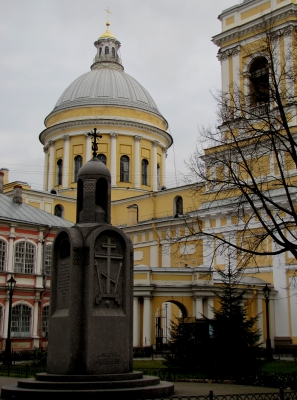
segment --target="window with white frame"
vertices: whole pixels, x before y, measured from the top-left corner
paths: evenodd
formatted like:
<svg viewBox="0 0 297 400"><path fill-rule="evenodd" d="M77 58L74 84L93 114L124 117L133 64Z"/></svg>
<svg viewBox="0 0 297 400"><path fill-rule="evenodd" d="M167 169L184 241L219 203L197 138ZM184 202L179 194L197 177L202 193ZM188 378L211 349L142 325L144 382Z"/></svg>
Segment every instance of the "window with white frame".
<svg viewBox="0 0 297 400"><path fill-rule="evenodd" d="M18 304L12 308L12 313L11 336L14 337L26 337L30 336L31 330L31 317L32 311L30 307L26 305L22 304Z"/></svg>
<svg viewBox="0 0 297 400"><path fill-rule="evenodd" d="M82 162L83 160L81 156L79 155L77 155L74 159L74 182L77 182L78 177L78 173L80 169L82 166Z"/></svg>
<svg viewBox="0 0 297 400"><path fill-rule="evenodd" d="M123 182L129 182L129 178L130 174L129 175L130 164L130 160L128 156L124 155L125 156L121 156L120 161L120 181Z"/></svg>
<svg viewBox="0 0 297 400"><path fill-rule="evenodd" d="M7 248L6 242L2 240L0 240L0 271L4 271L5 269L6 258Z"/></svg>
<svg viewBox="0 0 297 400"><path fill-rule="evenodd" d="M148 164L149 164L147 159L143 159L142 162L142 185L148 185Z"/></svg>
<svg viewBox="0 0 297 400"><path fill-rule="evenodd" d="M45 250L44 265L44 271L48 277L51 273L52 257L52 246L53 245L49 244L45 246Z"/></svg>
<svg viewBox="0 0 297 400"><path fill-rule="evenodd" d="M47 305L48 306L44 306L42 310L42 336L43 338L47 338L48 336L48 329L49 311L49 306Z"/></svg>
<svg viewBox="0 0 297 400"><path fill-rule="evenodd" d="M35 253L36 248L34 244L30 243L31 242L21 241L23 242L18 242L15 247L15 248L14 271L20 273L31 273L31 275L34 271Z"/></svg>

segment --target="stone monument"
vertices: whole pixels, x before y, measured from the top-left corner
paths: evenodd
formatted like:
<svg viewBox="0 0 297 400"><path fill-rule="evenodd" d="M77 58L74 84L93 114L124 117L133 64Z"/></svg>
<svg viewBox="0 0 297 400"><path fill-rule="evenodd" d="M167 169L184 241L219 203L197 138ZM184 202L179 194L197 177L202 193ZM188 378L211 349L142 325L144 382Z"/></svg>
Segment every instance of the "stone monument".
<svg viewBox="0 0 297 400"><path fill-rule="evenodd" d="M77 223L73 227L61 229L56 236L53 248L53 264L51 282L51 297L47 373L37 375L35 379L18 380L17 385L3 386L1 396L5 399L41 398L61 399L70 394L72 399L117 399L128 395L129 399L163 397L174 393L173 383L162 382L156 377L143 376L142 372L133 372L133 245L128 236L121 230L111 225L111 178L109 170L96 156L97 146L96 142L97 134L94 128L93 158L82 167L78 173L77 192Z"/></svg>

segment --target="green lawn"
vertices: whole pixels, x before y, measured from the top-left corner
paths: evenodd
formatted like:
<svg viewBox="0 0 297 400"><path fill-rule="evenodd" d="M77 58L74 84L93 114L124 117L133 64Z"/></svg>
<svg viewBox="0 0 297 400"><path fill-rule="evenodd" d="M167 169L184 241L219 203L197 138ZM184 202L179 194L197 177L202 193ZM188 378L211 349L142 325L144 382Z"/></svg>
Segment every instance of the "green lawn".
<svg viewBox="0 0 297 400"><path fill-rule="evenodd" d="M151 368L166 368L164 365L162 360L140 360L134 359L133 362L133 367L139 369L144 368L142 369Z"/></svg>
<svg viewBox="0 0 297 400"><path fill-rule="evenodd" d="M262 367L261 371L264 372L268 372L287 373L292 373L294 370L297 374L297 362L292 361L276 360L275 361L267 363Z"/></svg>

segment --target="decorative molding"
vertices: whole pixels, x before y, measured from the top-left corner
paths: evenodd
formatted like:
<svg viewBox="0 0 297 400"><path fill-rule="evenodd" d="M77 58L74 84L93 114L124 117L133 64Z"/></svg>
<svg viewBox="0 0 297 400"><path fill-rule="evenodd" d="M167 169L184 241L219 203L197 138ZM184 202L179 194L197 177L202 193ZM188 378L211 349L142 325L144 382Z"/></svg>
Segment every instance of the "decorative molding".
<svg viewBox="0 0 297 400"><path fill-rule="evenodd" d="M235 56L239 54L240 52L241 46L239 45L237 45L233 47L225 50L223 51L219 50L217 57L220 60L218 61L222 61L228 58L230 57L228 56Z"/></svg>
<svg viewBox="0 0 297 400"><path fill-rule="evenodd" d="M64 141L67 142L65 141L70 141L70 136L68 135L64 135L63 138Z"/></svg>
<svg viewBox="0 0 297 400"><path fill-rule="evenodd" d="M132 128L155 134L159 136L168 143L168 147L172 146L173 140L170 134L163 130L152 126L140 123L131 122L124 120L119 120L115 121L107 119L88 119L84 120L78 120L66 122L61 123L50 127L41 132L40 136L41 140L43 136L56 133L58 131L74 127L83 127L87 125L108 125L125 127Z"/></svg>
<svg viewBox="0 0 297 400"><path fill-rule="evenodd" d="M115 132L111 132L110 135L110 137L116 139L117 138L119 134Z"/></svg>
<svg viewBox="0 0 297 400"><path fill-rule="evenodd" d="M136 135L134 138L136 142L140 142L142 138L142 136Z"/></svg>
<svg viewBox="0 0 297 400"><path fill-rule="evenodd" d="M48 143L49 148L50 147L54 147L55 143L55 141L54 140L50 140Z"/></svg>
<svg viewBox="0 0 297 400"><path fill-rule="evenodd" d="M47 153L48 151L48 146L44 146L43 149L44 153Z"/></svg>
<svg viewBox="0 0 297 400"><path fill-rule="evenodd" d="M159 141L155 140L152 141L152 146L155 147L156 147L161 143Z"/></svg>

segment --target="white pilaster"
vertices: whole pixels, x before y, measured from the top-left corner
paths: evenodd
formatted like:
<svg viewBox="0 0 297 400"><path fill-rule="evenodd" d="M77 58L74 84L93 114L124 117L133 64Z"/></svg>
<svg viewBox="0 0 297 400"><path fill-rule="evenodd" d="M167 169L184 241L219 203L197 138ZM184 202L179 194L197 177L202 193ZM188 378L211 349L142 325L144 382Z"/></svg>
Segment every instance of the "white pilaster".
<svg viewBox="0 0 297 400"><path fill-rule="evenodd" d="M210 269L214 268L213 267L214 246L214 239L211 237L204 236L203 239L203 262L204 266Z"/></svg>
<svg viewBox="0 0 297 400"><path fill-rule="evenodd" d="M171 265L171 259L170 248L171 248L169 244L168 243L164 243L163 245L162 243L162 267L170 267Z"/></svg>
<svg viewBox="0 0 297 400"><path fill-rule="evenodd" d="M64 142L63 162L63 166L62 185L64 189L65 189L69 187L69 171L70 171L69 167L70 139L69 135L65 135L63 136Z"/></svg>
<svg viewBox="0 0 297 400"><path fill-rule="evenodd" d="M12 273L13 271L14 264L13 260L14 252L14 240L16 236L15 233L15 227L11 226L10 229L9 243L8 254L8 258L7 271Z"/></svg>
<svg viewBox="0 0 297 400"><path fill-rule="evenodd" d="M43 190L46 191L48 190L48 148L46 145L43 149L44 151L44 171L43 186Z"/></svg>
<svg viewBox="0 0 297 400"><path fill-rule="evenodd" d="M55 153L55 142L51 140L50 142L49 140L49 151L50 153L49 158L49 162L48 181L48 190L50 190L54 187L56 183L55 180L54 171Z"/></svg>
<svg viewBox="0 0 297 400"><path fill-rule="evenodd" d="M117 161L117 154L116 150L117 144L117 138L118 134L116 133L110 133L111 141L111 165L110 171L111 173L111 185L112 187L116 187L118 185L116 185Z"/></svg>
<svg viewBox="0 0 297 400"><path fill-rule="evenodd" d="M36 259L37 259L36 266L36 273L37 275L41 275L42 267L42 261L43 245L42 247L43 241L43 231L39 231L38 242L37 248L37 252Z"/></svg>
<svg viewBox="0 0 297 400"><path fill-rule="evenodd" d="M134 138L135 142L134 157L134 187L138 189L140 188L140 178L141 174L140 161L140 146L141 136L135 136Z"/></svg>
<svg viewBox="0 0 297 400"><path fill-rule="evenodd" d="M134 297L133 306L133 347L139 347L140 345L140 333L139 314L139 299L138 297Z"/></svg>
<svg viewBox="0 0 297 400"><path fill-rule="evenodd" d="M32 334L34 338L38 337L38 313L39 303L39 299L35 299L33 313L33 330Z"/></svg>
<svg viewBox="0 0 297 400"><path fill-rule="evenodd" d="M263 335L263 301L261 295L263 293L259 293L259 297L257 299L257 313L258 317L257 324L257 328L259 329L260 335L259 342L261 342L264 340Z"/></svg>
<svg viewBox="0 0 297 400"><path fill-rule="evenodd" d="M166 186L166 164L167 152L167 148L163 148L162 151L162 167L161 165L162 170L161 171L162 175L161 182L161 186Z"/></svg>
<svg viewBox="0 0 297 400"><path fill-rule="evenodd" d="M85 160L83 160L83 164L84 164L89 161L92 157L92 140L91 142L92 137L88 135L88 133L85 134L86 139L86 143L85 156Z"/></svg>
<svg viewBox="0 0 297 400"><path fill-rule="evenodd" d="M294 100L294 94L295 90L294 77L293 58L292 56L294 51L293 49L292 36L293 32L291 26L290 26L285 30L284 35L284 58L285 68L286 92L286 97L288 102L293 102ZM295 115L294 118L295 120Z"/></svg>
<svg viewBox="0 0 297 400"><path fill-rule="evenodd" d="M9 292L7 292L5 304L4 320L3 329L3 338L7 338L8 325L9 311Z"/></svg>
<svg viewBox="0 0 297 400"><path fill-rule="evenodd" d="M150 346L151 344L151 301L150 297L144 297L143 310L143 346Z"/></svg>
<svg viewBox="0 0 297 400"><path fill-rule="evenodd" d="M153 191L157 191L158 189L157 168L157 147L159 143L158 141L153 141L152 144L152 189Z"/></svg>
<svg viewBox="0 0 297 400"><path fill-rule="evenodd" d="M196 298L195 301L195 318L199 319L203 318L203 298Z"/></svg>

